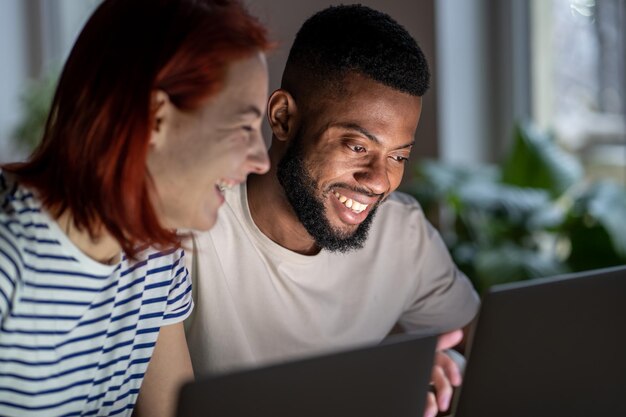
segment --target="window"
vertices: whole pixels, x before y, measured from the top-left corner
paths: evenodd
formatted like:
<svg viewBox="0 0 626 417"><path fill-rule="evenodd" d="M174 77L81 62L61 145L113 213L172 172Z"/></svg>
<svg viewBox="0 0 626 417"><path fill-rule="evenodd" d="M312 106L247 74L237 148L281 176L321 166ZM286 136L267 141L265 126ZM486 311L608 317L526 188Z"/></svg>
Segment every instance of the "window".
<svg viewBox="0 0 626 417"><path fill-rule="evenodd" d="M589 176L593 179L611 177L626 185L626 30L626 3L622 0L534 0L532 16L533 55L533 116L541 127L553 130L561 144L579 156Z"/></svg>

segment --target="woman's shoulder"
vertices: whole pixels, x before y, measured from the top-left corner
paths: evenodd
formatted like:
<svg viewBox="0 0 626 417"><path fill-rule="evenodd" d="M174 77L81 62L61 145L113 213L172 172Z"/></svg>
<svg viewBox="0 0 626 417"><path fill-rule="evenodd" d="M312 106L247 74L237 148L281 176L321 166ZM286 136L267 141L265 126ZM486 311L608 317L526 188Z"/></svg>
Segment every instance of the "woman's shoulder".
<svg viewBox="0 0 626 417"><path fill-rule="evenodd" d="M13 175L0 170L0 215L11 216L18 216L22 214L35 211L39 211L40 205L32 191L21 185Z"/></svg>
<svg viewBox="0 0 626 417"><path fill-rule="evenodd" d="M0 171L0 234L4 236L11 235L18 237L23 236L32 230L43 227L40 217L41 209L41 205L32 192L26 188L21 186L12 176Z"/></svg>
<svg viewBox="0 0 626 417"><path fill-rule="evenodd" d="M166 277L170 280L173 275L178 275L185 264L184 258L185 254L184 250L180 248L161 249L155 248L149 248L138 253L133 261L123 256L120 267L122 275L129 273L152 276L152 278L161 277Z"/></svg>

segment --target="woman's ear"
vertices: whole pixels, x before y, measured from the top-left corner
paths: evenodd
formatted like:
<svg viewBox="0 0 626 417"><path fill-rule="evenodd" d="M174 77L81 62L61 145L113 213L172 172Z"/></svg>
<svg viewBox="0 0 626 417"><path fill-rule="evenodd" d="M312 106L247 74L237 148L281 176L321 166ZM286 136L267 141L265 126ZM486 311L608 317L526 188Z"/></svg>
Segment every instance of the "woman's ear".
<svg viewBox="0 0 626 417"><path fill-rule="evenodd" d="M278 89L272 93L268 101L268 120L274 136L281 141L287 141L294 135L297 130L298 110L294 99L290 93L283 89Z"/></svg>
<svg viewBox="0 0 626 417"><path fill-rule="evenodd" d="M151 96L151 104L152 124L151 128L150 145L159 147L164 142L165 138L165 130L166 125L169 121L171 103L168 94L161 90L155 90Z"/></svg>

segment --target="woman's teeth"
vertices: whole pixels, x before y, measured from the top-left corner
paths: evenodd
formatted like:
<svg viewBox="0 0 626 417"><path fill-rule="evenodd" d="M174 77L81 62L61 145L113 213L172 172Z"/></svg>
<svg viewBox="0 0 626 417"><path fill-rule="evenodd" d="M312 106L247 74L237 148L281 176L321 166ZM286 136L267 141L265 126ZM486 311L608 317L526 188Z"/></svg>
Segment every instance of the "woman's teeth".
<svg viewBox="0 0 626 417"><path fill-rule="evenodd" d="M368 205L360 203L347 197L342 195L335 191L334 194L337 199L344 205L355 213L358 214L365 210L368 206Z"/></svg>
<svg viewBox="0 0 626 417"><path fill-rule="evenodd" d="M235 185L236 185L236 182L232 180L231 180L222 179L218 180L216 184L221 191L224 191L231 188Z"/></svg>

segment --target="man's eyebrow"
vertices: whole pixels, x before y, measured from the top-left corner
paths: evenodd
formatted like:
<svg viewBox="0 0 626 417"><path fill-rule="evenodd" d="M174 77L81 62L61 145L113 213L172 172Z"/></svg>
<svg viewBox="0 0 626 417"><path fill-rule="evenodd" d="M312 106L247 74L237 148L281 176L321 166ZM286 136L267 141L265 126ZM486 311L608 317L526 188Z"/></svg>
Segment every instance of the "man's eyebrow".
<svg viewBox="0 0 626 417"><path fill-rule="evenodd" d="M353 130L360 133L370 140L378 144L382 143L377 137L366 129L359 125L354 123L336 123L338 124L333 124L333 126L349 130ZM408 148L413 146L415 142L414 140L410 141L410 142L400 146L393 150L398 150Z"/></svg>

